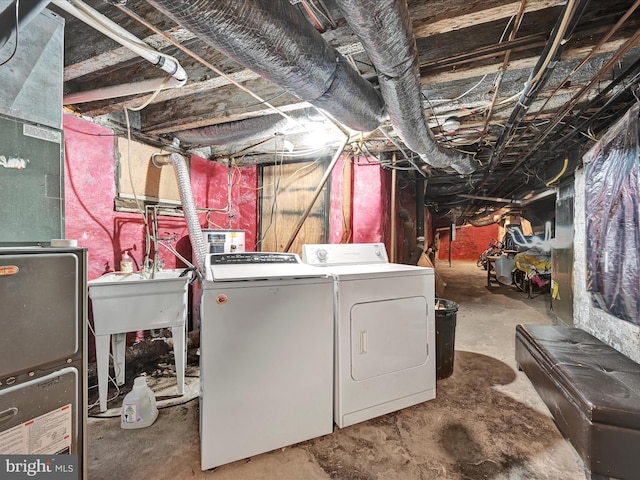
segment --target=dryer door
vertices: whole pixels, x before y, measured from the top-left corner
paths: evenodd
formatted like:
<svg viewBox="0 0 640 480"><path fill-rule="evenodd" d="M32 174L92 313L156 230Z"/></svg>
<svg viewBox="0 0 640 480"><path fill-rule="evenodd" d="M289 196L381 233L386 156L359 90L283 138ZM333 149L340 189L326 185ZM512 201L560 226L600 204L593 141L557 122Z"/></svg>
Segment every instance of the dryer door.
<svg viewBox="0 0 640 480"><path fill-rule="evenodd" d="M427 321L427 306L425 296L409 297L355 304L351 310L351 375L354 381L363 380L407 369L425 364L428 358Z"/></svg>

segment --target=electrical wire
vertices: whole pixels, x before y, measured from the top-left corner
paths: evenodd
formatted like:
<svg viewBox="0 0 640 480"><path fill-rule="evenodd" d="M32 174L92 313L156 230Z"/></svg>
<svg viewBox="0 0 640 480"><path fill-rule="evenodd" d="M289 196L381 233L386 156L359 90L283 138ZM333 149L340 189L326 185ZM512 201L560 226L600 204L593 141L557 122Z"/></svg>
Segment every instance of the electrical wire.
<svg viewBox="0 0 640 480"><path fill-rule="evenodd" d="M564 40L564 36L569 24L569 20L574 16L575 0L567 0L568 4L557 34L547 55L543 63L534 77L525 83L525 86L536 85L542 77L547 67L556 53L561 44Z"/></svg>
<svg viewBox="0 0 640 480"><path fill-rule="evenodd" d="M140 111L148 106L166 86L173 77L167 76L165 78L158 87L147 100L140 105L135 107L124 107L126 112L127 109L134 111Z"/></svg>
<svg viewBox="0 0 640 480"><path fill-rule="evenodd" d="M143 216L145 225L147 225L147 220L144 216L144 210L135 190L131 168L132 159L131 156L131 135L130 122L128 113L128 109L124 107L125 120L126 124L127 142L127 164L128 168L129 180L133 195L137 206L140 212ZM147 234L148 232L148 225L147 227Z"/></svg>
<svg viewBox="0 0 640 480"><path fill-rule="evenodd" d="M19 8L20 0L15 0L15 43L14 48L10 56L0 64L0 68L6 64L13 59L17 51L19 40Z"/></svg>
<svg viewBox="0 0 640 480"><path fill-rule="evenodd" d="M279 98L289 93L287 90L284 90L279 93L260 102L232 107L229 107L225 109L220 111L216 111L216 115L221 116L226 113L237 110L243 110L259 106L264 105L269 102Z"/></svg>
<svg viewBox="0 0 640 480"><path fill-rule="evenodd" d="M115 137L119 135L115 133L109 134L99 134L87 132L80 130L74 128L67 125L65 125L64 130L68 130L85 135L91 136L102 137Z"/></svg>
<svg viewBox="0 0 640 480"><path fill-rule="evenodd" d="M305 3L312 9L316 11L315 12L319 14L327 20L333 29L337 28L337 25L334 19L332 18L320 8L316 6L314 0L310 0Z"/></svg>

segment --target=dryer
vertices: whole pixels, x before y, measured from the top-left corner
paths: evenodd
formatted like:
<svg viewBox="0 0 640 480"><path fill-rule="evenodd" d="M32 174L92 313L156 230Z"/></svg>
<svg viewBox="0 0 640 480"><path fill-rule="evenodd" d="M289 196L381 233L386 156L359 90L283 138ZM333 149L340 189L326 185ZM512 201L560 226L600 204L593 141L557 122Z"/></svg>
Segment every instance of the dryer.
<svg viewBox="0 0 640 480"><path fill-rule="evenodd" d="M325 244L303 245L302 260L330 274L334 279L335 352L334 357L334 422L342 428L435 398L436 391L435 370L435 301L433 269L429 268L389 263L384 244Z"/></svg>
<svg viewBox="0 0 640 480"><path fill-rule="evenodd" d="M325 272L302 263L298 255L281 253L231 253L208 255L206 266L206 280L203 287L200 353L201 381L200 412L201 466L204 470L330 433L333 428L333 281Z"/></svg>

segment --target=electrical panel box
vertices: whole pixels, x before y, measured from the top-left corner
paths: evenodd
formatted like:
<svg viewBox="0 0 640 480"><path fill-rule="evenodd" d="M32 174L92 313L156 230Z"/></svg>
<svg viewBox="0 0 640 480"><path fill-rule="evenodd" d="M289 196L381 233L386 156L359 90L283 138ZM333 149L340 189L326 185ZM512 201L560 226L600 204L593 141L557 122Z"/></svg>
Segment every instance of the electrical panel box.
<svg viewBox="0 0 640 480"><path fill-rule="evenodd" d="M64 185L62 155L63 136L62 131L48 127L42 127L15 119L0 116L0 217L2 224L0 231L0 245L49 243L53 239L64 238Z"/></svg>

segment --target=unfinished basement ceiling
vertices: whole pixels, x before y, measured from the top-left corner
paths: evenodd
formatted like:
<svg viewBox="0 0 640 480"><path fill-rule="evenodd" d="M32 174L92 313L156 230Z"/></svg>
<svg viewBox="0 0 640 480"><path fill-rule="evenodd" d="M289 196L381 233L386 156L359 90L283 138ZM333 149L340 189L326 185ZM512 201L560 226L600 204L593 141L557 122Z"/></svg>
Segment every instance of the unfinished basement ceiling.
<svg viewBox="0 0 640 480"><path fill-rule="evenodd" d="M440 215L483 223L507 207L517 210L574 172L585 149L638 99L640 11L635 11L640 1L468 0L409 0L408 9L416 43L421 91L414 92L440 152L464 158L473 168L457 168L430 161L430 154L420 156L405 144L407 137L387 115L394 110L411 114L404 104L393 106L385 94L381 119L351 132L347 148L355 154L373 156L387 168L397 168L404 187L423 175L426 181L425 202ZM87 4L157 49L176 58L189 76L184 87L163 89L142 111L129 113L133 137L160 145L171 145L175 138L182 138L180 148L218 162L234 158L237 163L273 162L277 156L292 159L330 157L345 136L313 106L292 93L290 89L260 76L205 42L201 32L189 30L167 15L169 1L86 0ZM162 77L165 73L51 3L50 8L65 17L65 96ZM308 21L329 45L344 55L342 68L354 68L378 94L398 66L367 53L355 31L384 29L385 15L360 18L358 28L351 27L338 5L362 3L373 12L373 4L382 3L397 9L397 2L313 0L273 2L254 0L243 5L241 23L260 5L273 5L274 14ZM148 93L67 105L67 109L118 129L124 126L123 108L141 105L152 95ZM174 4L222 5L229 2L185 2ZM192 132L210 126L210 137ZM331 148L317 150L318 141L331 143ZM257 132L250 122L262 122ZM184 47L179 50L169 39Z"/></svg>

